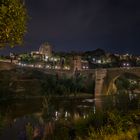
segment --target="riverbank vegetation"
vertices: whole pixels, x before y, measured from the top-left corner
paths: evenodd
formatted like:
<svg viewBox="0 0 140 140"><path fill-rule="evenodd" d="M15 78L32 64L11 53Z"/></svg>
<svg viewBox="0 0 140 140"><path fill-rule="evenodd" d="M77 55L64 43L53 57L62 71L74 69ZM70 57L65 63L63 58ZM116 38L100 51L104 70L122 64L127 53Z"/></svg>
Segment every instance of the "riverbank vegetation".
<svg viewBox="0 0 140 140"><path fill-rule="evenodd" d="M117 102L115 105L113 100L110 100L111 98L106 99L107 102L104 102L103 105L102 111L100 112L97 111L95 114L91 114L87 119L77 121L75 124L75 126L77 133L78 140L100 140L98 139L105 140L138 140L138 134L140 131L140 96L137 96L137 98L133 99L130 100L128 94L124 94L122 98L122 95L117 96L113 99Z"/></svg>
<svg viewBox="0 0 140 140"><path fill-rule="evenodd" d="M76 119L69 118L60 120L56 122L54 130L52 134L51 135L52 140L69 140L70 135L69 132L72 128L74 130L75 136L75 140L127 140L138 140L138 134L140 131L140 97L139 95L132 99L129 98L129 94L126 94L120 93L116 96L112 95L107 97L106 98L102 103L102 108L100 108L100 110L93 111L89 113L89 115L84 118L83 117ZM52 119L48 113L50 112L51 113L48 102L45 106L46 111L44 111L43 115L43 119L46 124L53 120ZM47 140L48 137L46 135L45 140Z"/></svg>
<svg viewBox="0 0 140 140"><path fill-rule="evenodd" d="M98 124L97 123L94 118L94 117L86 121L85 124L82 124L82 129L83 129L85 125L85 127L84 131L77 133L78 137L76 138L79 140L100 140L98 139L105 140L138 140L139 126L140 125L139 120L140 115L139 112L131 112L127 114L121 114L117 112L108 112L104 114L102 114L102 118ZM84 135L80 135L83 133L82 132L85 134ZM85 131L88 130L87 132ZM82 123L84 123L83 121ZM94 126L93 124L94 122ZM87 126L87 130L86 128ZM79 131L79 128L78 129Z"/></svg>
<svg viewBox="0 0 140 140"><path fill-rule="evenodd" d="M0 82L0 97L1 99L12 98L18 98L44 96L70 96L74 95L73 96L79 95L78 96L86 95L82 93L93 94L94 88L94 80L90 80L87 78L81 75L77 76L68 77L64 75L63 76L55 75L43 74L45 73L36 70L24 69L20 69L19 67L19 69L7 71L1 71L0 74L1 79Z"/></svg>
<svg viewBox="0 0 140 140"><path fill-rule="evenodd" d="M52 134L51 135L52 140L69 140L70 135L69 132L72 128L74 130L75 136L75 140L127 140L138 140L138 134L140 131L140 110L139 106L140 102L140 96L137 96L134 100L134 98L130 100L129 98L129 94L126 94L122 95L114 96L106 97L106 98L104 102L102 102L102 108L99 110L94 111L89 113L89 115L84 118L83 117L76 119L69 118L60 120L56 122L54 130ZM43 114L43 119L47 125L52 119L49 115L49 110L47 109ZM45 139L47 140L48 137L46 135ZM122 104L122 99L124 102L124 104ZM115 105L114 102L118 102ZM114 97L114 100L110 100L113 99ZM123 95L123 100L122 98Z"/></svg>

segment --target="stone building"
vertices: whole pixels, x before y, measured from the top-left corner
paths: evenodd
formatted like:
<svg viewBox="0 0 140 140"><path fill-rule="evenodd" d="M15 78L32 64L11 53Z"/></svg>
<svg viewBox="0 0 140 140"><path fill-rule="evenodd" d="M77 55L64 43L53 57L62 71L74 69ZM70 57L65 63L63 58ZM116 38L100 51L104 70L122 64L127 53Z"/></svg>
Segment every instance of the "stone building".
<svg viewBox="0 0 140 140"><path fill-rule="evenodd" d="M81 60L81 56L74 56L71 61L71 70L74 71L81 70L82 68Z"/></svg>
<svg viewBox="0 0 140 140"><path fill-rule="evenodd" d="M39 50L39 54L41 54L43 58L43 59L47 60L48 58L52 57L52 49L53 47L50 43L46 42L48 43L44 43L40 46Z"/></svg>

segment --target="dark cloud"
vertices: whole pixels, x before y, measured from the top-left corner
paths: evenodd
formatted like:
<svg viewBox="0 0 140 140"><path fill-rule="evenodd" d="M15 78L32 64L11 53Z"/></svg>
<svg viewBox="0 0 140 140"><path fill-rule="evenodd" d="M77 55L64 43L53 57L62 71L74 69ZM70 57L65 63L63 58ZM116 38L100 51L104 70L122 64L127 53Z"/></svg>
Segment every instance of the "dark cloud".
<svg viewBox="0 0 140 140"><path fill-rule="evenodd" d="M30 17L28 28L28 33L25 38L25 47L19 48L17 47L13 50L18 52L34 50L38 49L39 45L45 41L51 41L55 46L55 50L59 51L82 50L92 50L98 48L104 49L108 51L125 53L126 52L135 53L139 53L140 49L139 47L140 43L139 39L140 35L140 7L139 9L140 1L138 0L37 0L26 0L26 3ZM8 48L6 51L10 51Z"/></svg>

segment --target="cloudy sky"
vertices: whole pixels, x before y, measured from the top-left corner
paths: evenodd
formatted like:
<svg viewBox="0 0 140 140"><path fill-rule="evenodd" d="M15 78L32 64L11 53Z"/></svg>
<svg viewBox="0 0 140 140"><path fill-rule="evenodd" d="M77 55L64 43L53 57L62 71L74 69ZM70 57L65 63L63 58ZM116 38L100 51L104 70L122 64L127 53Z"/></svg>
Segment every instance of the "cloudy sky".
<svg viewBox="0 0 140 140"><path fill-rule="evenodd" d="M1 53L9 53L9 51L23 52L27 52L33 50L37 50L42 43L47 41L51 42L54 46L55 51L80 51L93 50L97 48L105 49L106 51L118 53L127 53L140 54L140 0L25 0L28 11L30 18L28 25L28 33L26 34L24 46L20 47L16 47L13 49L9 49L7 48L1 51Z"/></svg>

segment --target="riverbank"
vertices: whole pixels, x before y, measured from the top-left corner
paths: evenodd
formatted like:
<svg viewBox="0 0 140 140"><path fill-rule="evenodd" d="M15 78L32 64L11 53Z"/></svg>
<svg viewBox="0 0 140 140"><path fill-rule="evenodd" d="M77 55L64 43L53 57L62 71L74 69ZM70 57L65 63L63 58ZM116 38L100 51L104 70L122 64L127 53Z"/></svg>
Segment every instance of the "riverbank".
<svg viewBox="0 0 140 140"><path fill-rule="evenodd" d="M1 70L0 73L0 78L1 76L0 83L0 99L4 100L8 99L17 98L36 98L42 96L51 96L64 97L64 96L72 98L73 96L89 96L90 93L92 97L93 93L94 95L94 80L89 80L89 79L82 76L76 77L69 77L65 76L59 77L55 75L52 75L46 74L37 70L26 69L16 68L18 69L6 70Z"/></svg>
<svg viewBox="0 0 140 140"><path fill-rule="evenodd" d="M94 98L94 95L87 93L77 93L79 94L74 95L76 94L72 94L68 96L53 95L51 96L52 95L46 96L20 96L8 97L4 97L0 99L0 102L8 101L11 100L9 101L14 100L19 100L34 99L40 99L49 98L53 98L66 99L64 98L71 99L80 99L78 98L83 99Z"/></svg>
<svg viewBox="0 0 140 140"><path fill-rule="evenodd" d="M138 140L138 136L140 132L140 111L138 110L126 112L121 112L115 110L104 112L99 112L95 114L90 116L88 119L82 120L75 122L75 127L77 134L77 140ZM97 119L98 117L98 121Z"/></svg>

